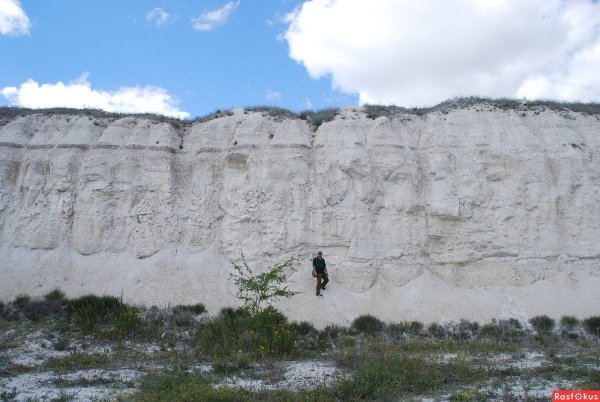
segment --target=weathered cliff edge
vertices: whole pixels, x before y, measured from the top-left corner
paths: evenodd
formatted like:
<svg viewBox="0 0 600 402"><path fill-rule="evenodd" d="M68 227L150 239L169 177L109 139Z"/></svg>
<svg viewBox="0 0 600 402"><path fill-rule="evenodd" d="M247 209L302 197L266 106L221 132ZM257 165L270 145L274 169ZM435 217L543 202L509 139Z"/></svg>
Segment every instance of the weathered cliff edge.
<svg viewBox="0 0 600 402"><path fill-rule="evenodd" d="M314 321L317 325L346 322L368 312L386 320L418 319L423 321L517 317L523 319L537 314L589 316L600 309L600 115L528 106L506 109L484 102L456 108L442 108L422 114L367 115L363 109L341 111L336 118L315 128L304 120L241 110L203 122L175 122L149 118L75 113L26 113L0 126L0 299L9 300L20 292L39 296L58 286L71 296L89 293L122 295L126 301L149 304L204 302L211 312L235 303L235 289L229 279L230 263L244 253L252 267L259 270L290 257L295 259L292 288L301 293L277 306L294 319ZM323 298L316 299L310 274L311 256L318 249L324 250L332 281Z"/></svg>

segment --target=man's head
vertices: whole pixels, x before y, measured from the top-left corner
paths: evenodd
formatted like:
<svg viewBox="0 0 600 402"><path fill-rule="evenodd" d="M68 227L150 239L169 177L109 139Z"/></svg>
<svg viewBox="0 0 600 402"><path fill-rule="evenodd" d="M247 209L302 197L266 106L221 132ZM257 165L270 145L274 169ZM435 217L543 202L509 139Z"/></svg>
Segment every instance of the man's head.
<svg viewBox="0 0 600 402"><path fill-rule="evenodd" d="M317 254L318 257L322 257L322 251L318 251Z"/></svg>

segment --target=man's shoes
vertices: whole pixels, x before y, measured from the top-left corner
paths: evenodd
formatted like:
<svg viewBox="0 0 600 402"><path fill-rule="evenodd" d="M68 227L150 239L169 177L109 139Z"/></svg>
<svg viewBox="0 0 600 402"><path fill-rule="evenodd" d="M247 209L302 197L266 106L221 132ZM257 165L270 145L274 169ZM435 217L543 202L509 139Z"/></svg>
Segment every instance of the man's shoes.
<svg viewBox="0 0 600 402"><path fill-rule="evenodd" d="M319 293L316 293L316 296L321 296L322 298L323 295Z"/></svg>
<svg viewBox="0 0 600 402"><path fill-rule="evenodd" d="M325 290L326 289L324 285L323 287L322 285L321 290Z"/></svg>

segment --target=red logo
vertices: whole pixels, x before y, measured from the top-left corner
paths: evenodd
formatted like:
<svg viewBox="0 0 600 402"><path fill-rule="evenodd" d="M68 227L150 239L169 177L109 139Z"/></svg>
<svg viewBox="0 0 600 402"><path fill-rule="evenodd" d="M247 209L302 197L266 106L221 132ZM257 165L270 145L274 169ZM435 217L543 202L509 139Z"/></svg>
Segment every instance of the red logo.
<svg viewBox="0 0 600 402"><path fill-rule="evenodd" d="M552 402L563 401L571 401L575 402L580 401L600 401L600 390L552 390Z"/></svg>

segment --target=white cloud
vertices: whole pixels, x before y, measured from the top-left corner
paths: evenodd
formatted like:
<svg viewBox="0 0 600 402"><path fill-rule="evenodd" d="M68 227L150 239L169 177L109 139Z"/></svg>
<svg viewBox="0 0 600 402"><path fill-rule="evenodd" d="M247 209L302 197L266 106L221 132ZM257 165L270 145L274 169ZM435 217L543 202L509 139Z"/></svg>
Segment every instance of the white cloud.
<svg viewBox="0 0 600 402"><path fill-rule="evenodd" d="M34 108L62 107L79 108L96 108L111 112L132 113L151 113L180 118L189 118L189 113L177 109L178 101L163 88L150 86L138 87L122 87L115 91L105 91L93 89L85 73L75 81L65 84L60 81L54 84L39 84L30 78L18 87L5 87L0 89L0 93L9 100L11 105L16 106Z"/></svg>
<svg viewBox="0 0 600 402"><path fill-rule="evenodd" d="M282 98L282 94L276 91L270 90L268 90L265 95L265 98L270 101Z"/></svg>
<svg viewBox="0 0 600 402"><path fill-rule="evenodd" d="M584 48L576 53L564 64L564 68L557 71L553 71L547 74L540 74L525 81L519 89L518 93L519 97L525 97L531 99L539 98L552 99L560 99L572 101L578 100L587 102L596 101L600 101L600 67L600 41L594 45Z"/></svg>
<svg viewBox="0 0 600 402"><path fill-rule="evenodd" d="M209 31L223 25L228 19L231 14L239 5L240 1L230 1L222 7L216 10L211 11L207 11L197 17L192 19L192 25L195 30L202 31Z"/></svg>
<svg viewBox="0 0 600 402"><path fill-rule="evenodd" d="M154 22L158 28L164 25L169 22L171 18L169 14L160 8L155 8L146 14L146 18L148 22Z"/></svg>
<svg viewBox="0 0 600 402"><path fill-rule="evenodd" d="M600 18L600 3L589 0L456 0L450 1L422 0L418 2L406 0L310 0L285 17L288 27L284 35L289 45L290 57L303 64L312 77L331 76L334 88L345 92L359 94L361 103L397 104L405 106L430 105L456 96L537 97L573 100L600 100Z"/></svg>
<svg viewBox="0 0 600 402"><path fill-rule="evenodd" d="M25 35L30 33L31 23L21 6L19 0L0 0L0 34L7 35Z"/></svg>

